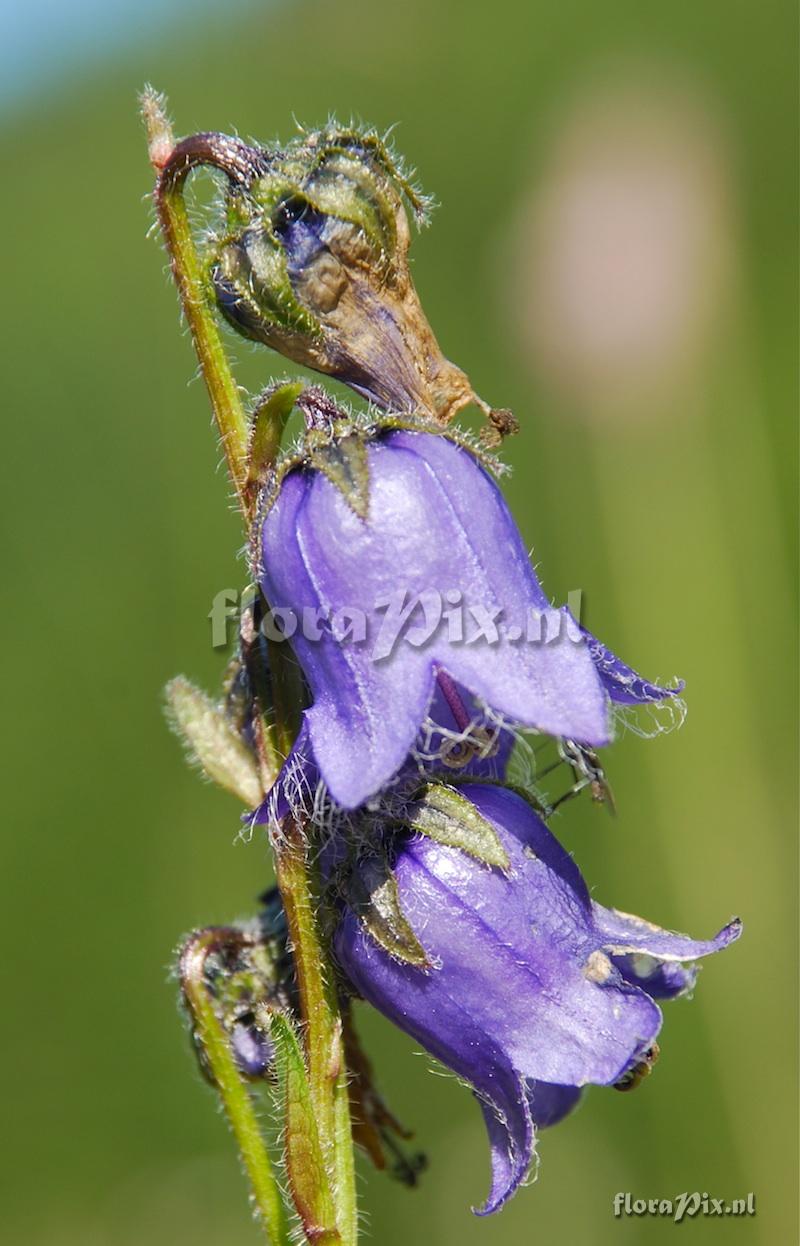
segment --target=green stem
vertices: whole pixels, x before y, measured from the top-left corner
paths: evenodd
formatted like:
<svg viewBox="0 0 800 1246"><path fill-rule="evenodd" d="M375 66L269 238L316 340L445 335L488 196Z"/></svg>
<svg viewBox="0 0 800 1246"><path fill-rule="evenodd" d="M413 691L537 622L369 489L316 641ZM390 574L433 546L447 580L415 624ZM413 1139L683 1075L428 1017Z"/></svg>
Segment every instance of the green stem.
<svg viewBox="0 0 800 1246"><path fill-rule="evenodd" d="M337 1222L344 1246L352 1246L358 1240L352 1133L340 1018L333 977L318 931L315 890L302 829L290 821L276 853L276 874L293 947L304 1026L304 1043L311 1091L327 1173L336 1206ZM255 519L257 493L251 468L248 424L238 389L225 352L203 278L183 194L187 175L201 160L175 159L176 145L162 97L148 87L141 99L150 159L159 174L154 199L172 269L208 392L247 531ZM215 1044L218 1037L225 1047L230 1084L217 1081L227 1112L246 1113L231 1122L249 1173L251 1169L243 1146L256 1147L247 1125L246 1108L253 1109L206 994L202 989L197 1000ZM283 703L283 696L277 698L271 723L262 711L262 747L267 757L286 756L293 741L297 706ZM267 457L277 455L286 414L277 403L271 415L274 430L262 426L256 442L259 474L268 470ZM270 645L271 681L281 693L292 685L285 646Z"/></svg>
<svg viewBox="0 0 800 1246"><path fill-rule="evenodd" d="M280 1190L263 1138L250 1093L241 1078L230 1048L228 1037L219 1020L205 981L205 967L208 954L219 947L220 932L212 928L199 932L190 938L183 950L180 965L181 986L192 1016L195 1032L201 1044L216 1088L232 1130L253 1192L255 1206L269 1246L289 1246L291 1239Z"/></svg>
<svg viewBox="0 0 800 1246"><path fill-rule="evenodd" d="M229 366L219 330L210 305L187 212L183 191L187 177L194 166L190 163L169 164L169 156L174 147L174 139L161 99L154 92L146 91L142 99L142 107L147 133L150 159L159 173L154 196L158 216L173 273L211 403L231 477L247 522L251 517L248 513L246 493L248 469L248 424L239 392Z"/></svg>

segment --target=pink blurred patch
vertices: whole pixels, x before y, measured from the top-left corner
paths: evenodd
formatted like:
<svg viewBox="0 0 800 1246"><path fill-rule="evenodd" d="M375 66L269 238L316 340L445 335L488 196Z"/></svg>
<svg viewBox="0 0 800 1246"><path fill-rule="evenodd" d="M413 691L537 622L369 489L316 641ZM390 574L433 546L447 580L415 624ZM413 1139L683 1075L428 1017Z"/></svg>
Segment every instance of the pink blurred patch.
<svg viewBox="0 0 800 1246"><path fill-rule="evenodd" d="M522 205L512 238L513 265L507 289L519 347L538 375L563 392L572 407L591 415L649 416L664 412L707 354L724 301L722 296L732 251L726 148L708 110L685 91L663 92L640 85L599 89L587 94L555 125L549 158Z"/></svg>

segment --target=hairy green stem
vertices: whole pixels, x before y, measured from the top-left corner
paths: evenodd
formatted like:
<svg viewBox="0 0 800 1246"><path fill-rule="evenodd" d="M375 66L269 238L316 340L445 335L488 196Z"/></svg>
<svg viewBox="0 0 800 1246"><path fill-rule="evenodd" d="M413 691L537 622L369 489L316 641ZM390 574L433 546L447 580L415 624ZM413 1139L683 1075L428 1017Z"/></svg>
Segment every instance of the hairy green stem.
<svg viewBox="0 0 800 1246"><path fill-rule="evenodd" d="M183 950L180 963L180 976L183 993L192 1016L195 1032L236 1141L253 1193L255 1207L269 1246L289 1246L291 1238L280 1190L263 1138L250 1093L239 1075L227 1035L218 1017L204 978L207 954L218 948L220 932L212 928L199 932L190 938Z"/></svg>
<svg viewBox="0 0 800 1246"><path fill-rule="evenodd" d="M334 1201L338 1231L344 1246L354 1246L358 1236L352 1135L339 1010L331 971L318 929L315 886L303 830L289 820L276 851L276 874L289 929L299 987L308 1078L326 1170ZM148 88L141 99L151 161L158 174L154 199L172 270L208 392L247 531L254 522L257 497L247 417L223 345L203 277L185 203L184 188L188 173L204 160L175 159L176 145L161 96ZM263 1167L251 1170L250 1161L257 1151L250 1124L257 1129L249 1096L239 1075L206 992L198 987L196 995L186 993L191 1007L201 1008L202 1025L208 1025L215 1053L217 1039L227 1055L224 1080L217 1083L258 1200L267 1192ZM271 681L277 692L271 717L262 704L261 748L273 771L276 758L288 755L294 736L300 706L289 702L293 681L285 646L270 645ZM267 412L269 427L262 421L255 440L258 477L267 470L277 454L287 413L278 402ZM292 1147L290 1132L286 1139L287 1149Z"/></svg>
<svg viewBox="0 0 800 1246"><path fill-rule="evenodd" d="M230 474L240 502L248 520L246 497L248 453L248 424L239 391L230 369L219 330L211 308L198 257L183 193L186 180L193 167L190 163L170 164L169 157L174 147L174 140L161 98L154 92L147 90L142 97L142 109L147 131L149 155L158 175L154 196L156 210L185 316L208 391Z"/></svg>

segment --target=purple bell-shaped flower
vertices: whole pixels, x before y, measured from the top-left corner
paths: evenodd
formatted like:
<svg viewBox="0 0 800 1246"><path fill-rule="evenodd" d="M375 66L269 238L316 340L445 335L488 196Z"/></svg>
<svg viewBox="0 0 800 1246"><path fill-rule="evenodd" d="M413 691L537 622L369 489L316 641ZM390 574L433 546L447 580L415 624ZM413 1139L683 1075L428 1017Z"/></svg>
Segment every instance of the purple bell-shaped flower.
<svg viewBox="0 0 800 1246"><path fill-rule="evenodd" d="M497 1210L523 1181L535 1151L535 1128L556 1123L574 1107L587 1083L628 1087L650 1068L663 1016L655 1000L675 997L692 986L697 969L682 965L720 950L737 938L742 925L734 919L710 941L696 941L594 902L576 865L525 799L507 788L470 781L459 786L458 795L495 831L506 868L491 867L469 852L420 833L400 832L388 852L396 908L418 941L420 952L414 961L392 950L370 918L371 905L345 904L334 940L336 960L353 990L422 1044L428 1052L471 1084L482 1109L491 1144L493 1181L482 1215ZM365 896L371 890L369 860L360 865ZM385 912L386 884L376 894Z"/></svg>
<svg viewBox="0 0 800 1246"><path fill-rule="evenodd" d="M354 809L382 790L400 772L429 715L440 672L498 723L541 731L594 748L609 743L612 736L612 701L626 704L659 701L680 691L646 682L579 626L566 608L555 609L542 591L516 525L481 453L447 434L403 427L390 419L366 431L353 426L293 464L272 490L261 528L260 579L276 631L289 638L312 695L301 738L305 761L311 757L335 802Z"/></svg>

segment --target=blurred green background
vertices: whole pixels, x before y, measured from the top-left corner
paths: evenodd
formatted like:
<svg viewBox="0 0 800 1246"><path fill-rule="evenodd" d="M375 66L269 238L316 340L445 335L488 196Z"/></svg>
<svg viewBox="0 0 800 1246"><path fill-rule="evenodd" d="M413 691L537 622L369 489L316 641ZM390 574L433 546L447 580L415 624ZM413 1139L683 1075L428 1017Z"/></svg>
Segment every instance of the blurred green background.
<svg viewBox="0 0 800 1246"><path fill-rule="evenodd" d="M24 1246L244 1246L257 1240L227 1130L189 1057L168 972L173 946L191 926L247 914L270 875L265 843L235 844L239 808L188 771L160 716L161 686L180 670L213 689L225 659L211 648L207 614L215 591L242 583L241 540L203 392L157 241L148 237L150 176L135 104L145 79L168 92L178 132L228 127L267 141L334 113L386 126L441 206L413 249L417 286L445 353L468 370L478 392L520 416L524 434L507 445L510 499L552 597L583 588L590 626L650 677L685 676L689 714L682 730L648 742L628 731L607 759L620 808L616 822L580 800L555 825L601 900L706 938L736 911L746 920L742 943L705 967L694 1000L667 1005L661 1060L653 1078L630 1097L594 1089L577 1115L541 1139L540 1181L488 1223L469 1216L488 1186L488 1154L476 1105L453 1080L433 1076L410 1042L372 1015L361 1025L385 1090L430 1156L430 1170L415 1193L363 1169L362 1203L372 1242L501 1245L669 1242L677 1231L668 1221L613 1218L615 1192L646 1198L697 1190L728 1199L756 1192L755 1219L698 1219L681 1231L694 1240L780 1244L797 1241L795 1124L796 664L795 600L796 348L796 14L790 3L509 0L376 5L375 0L302 0L276 5L222 6L137 32L135 44L59 65L59 76L6 103L2 117L5 422L2 495L7 598L2 617L5 661L4 994L0 1236ZM242 348L241 377L253 390L287 368L274 355Z"/></svg>

